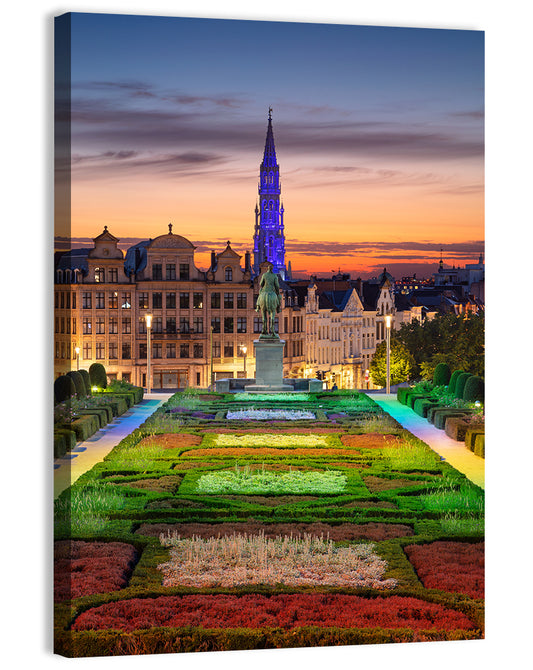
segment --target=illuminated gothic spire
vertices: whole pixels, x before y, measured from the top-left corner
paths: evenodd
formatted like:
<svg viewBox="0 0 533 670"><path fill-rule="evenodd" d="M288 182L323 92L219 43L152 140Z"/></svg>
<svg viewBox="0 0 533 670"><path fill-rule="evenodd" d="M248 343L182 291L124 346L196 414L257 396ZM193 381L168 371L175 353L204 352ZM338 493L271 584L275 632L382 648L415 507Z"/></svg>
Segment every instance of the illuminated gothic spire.
<svg viewBox="0 0 533 670"><path fill-rule="evenodd" d="M279 167L277 162L272 123L272 108L269 108L267 133L266 137L263 160L260 167L259 194L259 202L255 209L254 250L254 273L259 275L261 263L267 260L273 264L273 271L283 278L288 278L285 262L284 209L280 201L281 192L279 174Z"/></svg>

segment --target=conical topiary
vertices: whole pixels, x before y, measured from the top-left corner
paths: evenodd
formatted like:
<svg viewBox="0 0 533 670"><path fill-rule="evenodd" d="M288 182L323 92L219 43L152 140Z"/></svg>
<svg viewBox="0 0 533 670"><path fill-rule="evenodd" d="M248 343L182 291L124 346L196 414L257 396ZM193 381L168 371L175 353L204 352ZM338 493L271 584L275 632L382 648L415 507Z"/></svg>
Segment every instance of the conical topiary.
<svg viewBox="0 0 533 670"><path fill-rule="evenodd" d="M54 389L55 397L58 403L64 402L65 401L76 395L76 388L74 382L70 376L62 375L54 381Z"/></svg>
<svg viewBox="0 0 533 670"><path fill-rule="evenodd" d="M78 398L82 398L87 395L86 390L85 384L81 375L78 371L68 371L67 376L71 377L75 385Z"/></svg>
<svg viewBox="0 0 533 670"><path fill-rule="evenodd" d="M454 394L456 398L462 399L465 385L468 378L472 376L471 373L465 372L458 376L455 388Z"/></svg>
<svg viewBox="0 0 533 670"><path fill-rule="evenodd" d="M448 392L453 394L455 391L457 380L460 375L463 374L464 370L458 369L453 371L450 378L448 385Z"/></svg>
<svg viewBox="0 0 533 670"><path fill-rule="evenodd" d="M84 383L86 390L86 394L87 396L91 395L91 386L90 377L88 371L84 369L80 369L79 372L84 382Z"/></svg>

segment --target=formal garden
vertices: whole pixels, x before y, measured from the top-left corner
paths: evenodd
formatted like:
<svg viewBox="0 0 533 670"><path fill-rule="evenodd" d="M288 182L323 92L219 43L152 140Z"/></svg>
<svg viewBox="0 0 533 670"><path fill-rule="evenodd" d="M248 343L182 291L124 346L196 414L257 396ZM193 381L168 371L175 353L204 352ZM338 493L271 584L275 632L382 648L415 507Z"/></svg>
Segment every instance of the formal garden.
<svg viewBox="0 0 533 670"><path fill-rule="evenodd" d="M151 417L57 498L55 507L55 652L71 657L446 640L481 639L484 634L484 492L386 414L370 396L354 391L282 394L213 393L192 389L173 395ZM425 399L429 408L459 401L451 377L441 385L438 378L398 393L416 409ZM103 401L115 394L98 388L83 402ZM479 400L464 400L462 390L460 402L468 404L481 423ZM136 394L135 390L115 388L116 393Z"/></svg>

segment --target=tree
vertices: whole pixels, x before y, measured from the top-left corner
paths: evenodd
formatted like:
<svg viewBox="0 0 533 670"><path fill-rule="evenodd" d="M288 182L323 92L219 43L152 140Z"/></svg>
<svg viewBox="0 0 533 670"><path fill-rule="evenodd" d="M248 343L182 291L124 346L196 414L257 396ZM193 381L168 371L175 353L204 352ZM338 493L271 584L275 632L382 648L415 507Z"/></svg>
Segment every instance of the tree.
<svg viewBox="0 0 533 670"><path fill-rule="evenodd" d="M414 358L411 354L406 346L391 332L390 351L390 382L392 386L408 380L412 375L416 365ZM384 341L377 346L376 351L371 361L369 370L373 383L378 386L386 386L386 376L387 372L386 363L386 342Z"/></svg>

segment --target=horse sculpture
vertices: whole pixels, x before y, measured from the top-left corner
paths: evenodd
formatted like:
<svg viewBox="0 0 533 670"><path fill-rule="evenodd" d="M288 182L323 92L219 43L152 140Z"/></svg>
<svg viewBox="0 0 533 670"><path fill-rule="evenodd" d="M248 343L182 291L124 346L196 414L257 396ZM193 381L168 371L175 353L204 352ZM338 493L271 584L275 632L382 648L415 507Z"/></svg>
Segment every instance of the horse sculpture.
<svg viewBox="0 0 533 670"><path fill-rule="evenodd" d="M273 273L273 267L270 263L261 277L260 282L260 290L257 302L256 311L261 312L262 318L262 329L261 336L274 337L280 338L275 331L275 314L281 312L281 299L279 287L279 282L277 274Z"/></svg>

